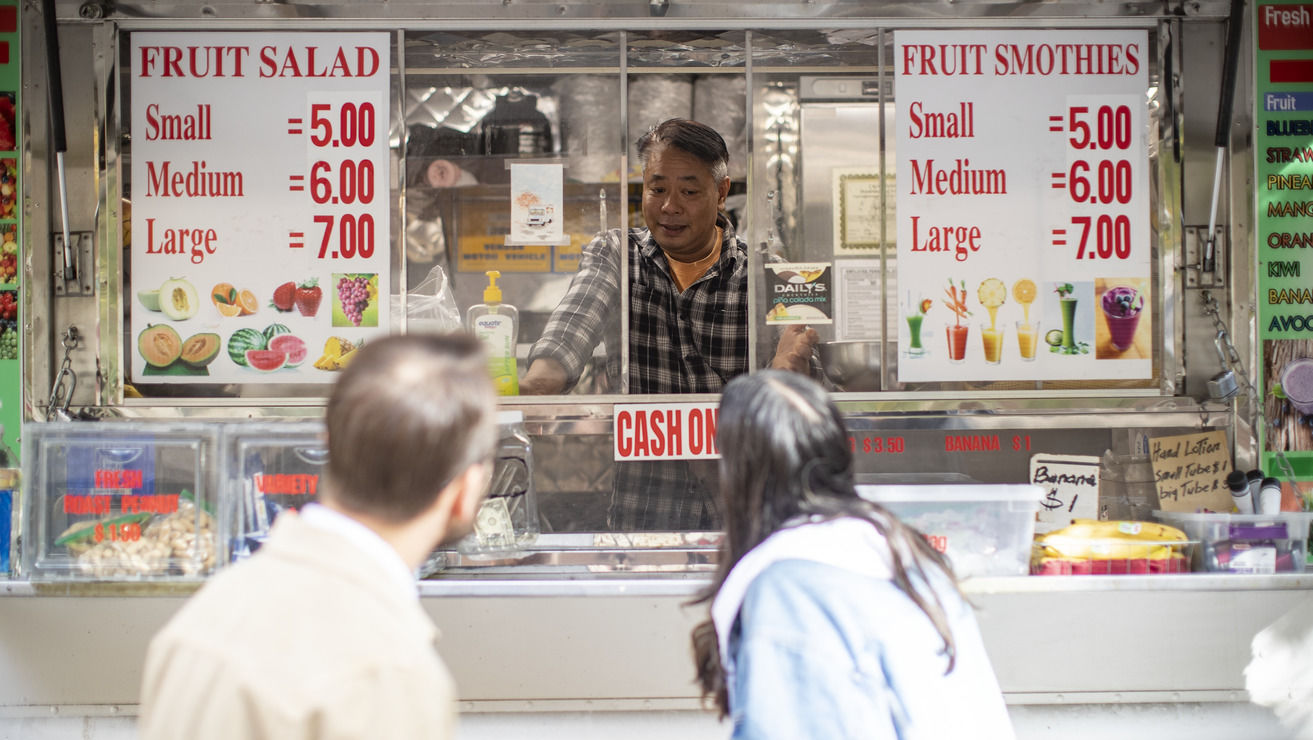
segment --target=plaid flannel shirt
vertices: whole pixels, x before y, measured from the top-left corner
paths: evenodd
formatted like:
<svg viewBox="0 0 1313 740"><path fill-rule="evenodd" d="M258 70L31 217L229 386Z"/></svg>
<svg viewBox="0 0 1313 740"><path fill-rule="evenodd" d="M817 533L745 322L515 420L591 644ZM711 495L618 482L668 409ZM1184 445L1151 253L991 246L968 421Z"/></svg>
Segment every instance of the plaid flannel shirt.
<svg viewBox="0 0 1313 740"><path fill-rule="evenodd" d="M682 294L673 281L663 252L645 227L628 230L630 299L629 356L629 392L634 394L719 393L731 378L748 370L748 249L722 214L717 221L722 230L721 256L707 271ZM620 229L601 234L584 248L579 269L528 358L551 357L565 367L572 388L600 342L608 346L608 375L619 376ZM617 530L716 530L721 525L716 499L715 461L634 461L617 465L609 521Z"/></svg>

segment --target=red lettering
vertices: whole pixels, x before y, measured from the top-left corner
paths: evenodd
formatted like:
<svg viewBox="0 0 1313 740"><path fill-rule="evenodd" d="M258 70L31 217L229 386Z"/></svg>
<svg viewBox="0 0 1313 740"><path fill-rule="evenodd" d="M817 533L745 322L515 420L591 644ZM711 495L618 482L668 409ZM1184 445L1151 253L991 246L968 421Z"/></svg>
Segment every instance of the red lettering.
<svg viewBox="0 0 1313 740"><path fill-rule="evenodd" d="M630 412L626 410L618 413L616 419L616 447L618 455L623 458L630 457L633 453L631 434L633 429L633 421Z"/></svg>
<svg viewBox="0 0 1313 740"><path fill-rule="evenodd" d="M714 455L719 454L716 439L716 431L718 415L718 409L708 409L706 413L706 427L705 431L706 437L706 444L704 445L708 453Z"/></svg>
<svg viewBox="0 0 1313 740"><path fill-rule="evenodd" d="M649 455L648 430L647 425L648 421L646 412L640 410L635 413L635 417L634 430L635 434L634 445L634 456L645 457Z"/></svg>
<svg viewBox="0 0 1313 740"><path fill-rule="evenodd" d="M68 514L83 515L91 515L108 514L110 510L110 497L106 495L65 495L63 502L63 511Z"/></svg>
<svg viewBox="0 0 1313 740"><path fill-rule="evenodd" d="M690 411L689 418L689 450L690 454L697 455L702 453L703 447L703 419L702 410L695 408Z"/></svg>
<svg viewBox="0 0 1313 740"><path fill-rule="evenodd" d="M656 457L662 457L665 453L668 446L667 443L666 415L662 410L658 409L651 412L650 421L652 425L652 435L651 454Z"/></svg>
<svg viewBox="0 0 1313 740"><path fill-rule="evenodd" d="M682 422L683 416L681 412L677 410L671 412L668 419L669 453L672 457L683 455L683 449Z"/></svg>
<svg viewBox="0 0 1313 740"><path fill-rule="evenodd" d="M139 470L96 470L93 475L96 488L115 489L141 489L144 484L144 473Z"/></svg>

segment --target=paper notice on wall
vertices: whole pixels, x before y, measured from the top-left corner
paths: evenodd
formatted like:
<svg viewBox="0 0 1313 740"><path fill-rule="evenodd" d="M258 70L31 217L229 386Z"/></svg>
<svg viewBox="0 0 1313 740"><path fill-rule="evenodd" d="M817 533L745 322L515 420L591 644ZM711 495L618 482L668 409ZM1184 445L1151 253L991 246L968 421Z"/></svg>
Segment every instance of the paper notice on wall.
<svg viewBox="0 0 1313 740"><path fill-rule="evenodd" d="M1047 492L1041 503L1035 529L1036 533L1043 533L1068 526L1075 519L1098 519L1098 502L1100 458L1096 456L1058 455L1032 455L1030 463L1030 482L1044 487Z"/></svg>
<svg viewBox="0 0 1313 740"><path fill-rule="evenodd" d="M563 231L564 210L563 201L563 164L555 163L510 163L511 181L511 229L505 243L515 245L544 244L551 245L568 244Z"/></svg>
<svg viewBox="0 0 1313 740"><path fill-rule="evenodd" d="M1233 506L1229 490L1225 484L1225 478L1232 468L1225 432L1219 430L1208 432L1150 439L1150 459L1154 474L1160 509L1164 511L1189 512L1230 512Z"/></svg>

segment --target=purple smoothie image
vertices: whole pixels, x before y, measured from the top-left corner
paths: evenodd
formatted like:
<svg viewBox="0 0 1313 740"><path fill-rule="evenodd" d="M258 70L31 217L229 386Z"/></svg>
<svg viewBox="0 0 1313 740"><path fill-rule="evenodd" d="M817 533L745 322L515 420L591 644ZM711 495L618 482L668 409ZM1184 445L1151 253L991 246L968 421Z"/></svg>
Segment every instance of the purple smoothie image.
<svg viewBox="0 0 1313 740"><path fill-rule="evenodd" d="M1298 358L1287 363L1281 373L1280 379L1281 389L1287 399L1295 410L1302 415L1313 415L1313 359L1307 358Z"/></svg>
<svg viewBox="0 0 1313 740"><path fill-rule="evenodd" d="M1107 290L1102 297L1102 309L1108 326L1111 342L1117 350L1123 351L1132 346L1144 305L1144 297L1134 288L1126 286L1117 286Z"/></svg>

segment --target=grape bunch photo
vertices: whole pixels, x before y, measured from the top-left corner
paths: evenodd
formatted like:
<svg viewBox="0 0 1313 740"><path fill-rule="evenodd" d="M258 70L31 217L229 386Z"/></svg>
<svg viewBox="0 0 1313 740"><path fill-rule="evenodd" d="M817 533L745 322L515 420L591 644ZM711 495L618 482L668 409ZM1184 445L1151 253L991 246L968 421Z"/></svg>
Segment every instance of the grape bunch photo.
<svg viewBox="0 0 1313 740"><path fill-rule="evenodd" d="M378 327L378 275L374 273L333 273L334 288L332 310L332 327Z"/></svg>

